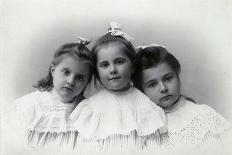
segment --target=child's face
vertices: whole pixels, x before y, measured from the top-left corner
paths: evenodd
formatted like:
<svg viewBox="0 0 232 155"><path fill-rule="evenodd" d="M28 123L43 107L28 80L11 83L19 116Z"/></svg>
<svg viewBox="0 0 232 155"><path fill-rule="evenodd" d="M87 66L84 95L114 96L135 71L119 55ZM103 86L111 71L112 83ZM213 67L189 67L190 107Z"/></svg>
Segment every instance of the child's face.
<svg viewBox="0 0 232 155"><path fill-rule="evenodd" d="M99 77L101 82L106 89L114 91L121 91L126 90L130 87L131 75L133 71L132 66L131 60L129 58L125 53L119 43L111 43L100 48L97 54L97 68Z"/></svg>
<svg viewBox="0 0 232 155"><path fill-rule="evenodd" d="M88 83L88 79L90 75L90 68L88 63L83 61L79 61L79 59L67 55L63 57L63 58L59 64L55 66L53 66L51 70L53 78L53 84L54 88L60 96L61 97L63 102L69 102L73 100L76 96L80 94L87 84Z"/></svg>
<svg viewBox="0 0 232 155"><path fill-rule="evenodd" d="M166 108L173 104L179 98L180 94L180 83L178 75L177 75L167 63L161 63L154 67L143 70L142 75L142 87L144 91L145 94L154 102L158 105L163 108Z"/></svg>

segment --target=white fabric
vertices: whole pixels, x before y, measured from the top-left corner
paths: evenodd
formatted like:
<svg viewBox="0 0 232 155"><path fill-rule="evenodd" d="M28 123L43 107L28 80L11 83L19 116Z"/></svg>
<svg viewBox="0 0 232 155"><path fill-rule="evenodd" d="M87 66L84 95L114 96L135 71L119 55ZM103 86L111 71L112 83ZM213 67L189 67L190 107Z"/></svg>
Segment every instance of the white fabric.
<svg viewBox="0 0 232 155"><path fill-rule="evenodd" d="M189 154L189 153L201 155L212 154L219 154L217 153L223 154L223 147L220 142L220 134L229 129L230 129L230 123L226 121L223 117L214 110L208 106L203 104L202 105L193 103L193 102L187 100L183 97L181 97L175 108L170 111L166 113L168 125L168 136L163 137L163 142L162 147L163 151L167 154L177 155L184 154Z"/></svg>
<svg viewBox="0 0 232 155"><path fill-rule="evenodd" d="M121 135L130 135L133 130L137 132L138 136L147 136L155 133L159 129L165 125L165 115L162 109L154 104L150 99L141 92L133 87L126 91L118 94L110 92L106 90L102 90L96 94L85 100L80 103L70 115L70 119L72 123L71 128L72 131L78 131L81 135L87 139L104 139L110 136L118 134Z"/></svg>
<svg viewBox="0 0 232 155"><path fill-rule="evenodd" d="M21 129L26 133L28 137L27 137L30 142L43 143L43 144L47 141L52 138L61 138L64 133L68 132L69 126L67 119L68 116L72 111L76 103L65 103L61 102L57 96L50 92L44 91L36 91L19 98L15 100L14 104L16 105L16 111L18 114L18 120L20 120L21 125ZM54 137L53 135L54 132Z"/></svg>
<svg viewBox="0 0 232 155"><path fill-rule="evenodd" d="M32 154L36 152L39 154L64 154L105 155L109 154L120 155L140 154L149 155L157 154L168 155L213 155L219 154L224 155L222 146L219 140L220 136L225 130L230 129L230 124L220 115L207 105L200 105L191 102L182 97L175 108L166 113L168 128L168 135L161 138L161 145L154 145L155 141L153 136L148 135L140 141L135 145L128 145L128 139L121 139L121 144L115 144L114 140L123 135L105 136L117 133L124 134L125 138L134 135L138 138L133 129L139 130L140 135L146 135L143 133L150 133L151 129L158 129L161 125L164 119L162 115L163 111L152 102L146 98L143 94L134 88L123 94L112 94L104 90L87 100L82 101L72 113L73 105L68 104L64 104L56 100L53 95L47 92L41 92L37 91L22 97L16 100L17 110L21 116L15 119L25 123L21 124L24 129L36 132L34 137L37 141L40 137L44 143L46 140L46 135L56 135L55 143L59 145L46 145L42 146L34 145L30 148L22 148L25 153ZM85 145L82 140L87 137L92 137L97 138L105 138ZM104 143L108 140L111 141L110 146L106 149L99 145ZM71 112L70 118L74 122L70 125L67 118ZM80 142L80 147L72 148L75 146L74 142ZM79 135L76 129L80 129L84 137ZM67 145L63 145L59 148L61 142L67 142ZM160 125L157 124L157 118L161 118ZM115 126L116 128L111 127L108 123ZM21 137L17 137L22 144ZM154 110L158 115L153 114ZM144 105L143 103L150 103ZM75 141L76 138L80 140Z"/></svg>

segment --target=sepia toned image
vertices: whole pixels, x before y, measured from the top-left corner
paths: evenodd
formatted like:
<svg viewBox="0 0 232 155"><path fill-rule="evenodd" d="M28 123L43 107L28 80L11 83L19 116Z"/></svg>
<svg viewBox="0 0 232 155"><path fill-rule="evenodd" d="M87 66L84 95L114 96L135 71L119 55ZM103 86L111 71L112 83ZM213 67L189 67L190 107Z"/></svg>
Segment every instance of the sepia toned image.
<svg viewBox="0 0 232 155"><path fill-rule="evenodd" d="M46 1L32 0L0 0L1 71L1 155L13 155L17 154L30 155L64 154L71 155L101 155L129 155L152 154L169 155L182 154L227 155L231 154L232 132L231 126L232 116L232 70L230 69L232 57L232 2L225 0L190 0L186 1L182 0L173 1L169 0L120 0L116 1L98 0L83 1L77 0L50 0Z"/></svg>

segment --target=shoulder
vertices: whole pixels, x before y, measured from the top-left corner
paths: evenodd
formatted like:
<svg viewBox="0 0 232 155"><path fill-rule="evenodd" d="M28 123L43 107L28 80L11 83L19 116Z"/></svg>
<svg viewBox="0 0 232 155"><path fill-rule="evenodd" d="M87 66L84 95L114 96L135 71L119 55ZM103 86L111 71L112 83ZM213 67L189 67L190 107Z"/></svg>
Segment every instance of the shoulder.
<svg viewBox="0 0 232 155"><path fill-rule="evenodd" d="M187 114L190 116L192 116L196 115L200 113L202 113L203 108L201 107L203 107L202 104L195 103L193 100L189 100L189 99L183 96L182 95L177 103L176 107L170 112L170 114L175 113L179 113L184 115Z"/></svg>
<svg viewBox="0 0 232 155"><path fill-rule="evenodd" d="M189 111L191 110L195 115L208 116L218 116L223 117L217 112L216 111L216 110L209 106L210 105L196 103L191 100L187 99L189 98L182 97L183 107L183 109Z"/></svg>
<svg viewBox="0 0 232 155"><path fill-rule="evenodd" d="M207 124L208 127L210 131L214 134L220 134L226 130L231 129L231 125L230 122L225 119L222 115L217 112L216 111L216 110L205 104L201 104L203 105L199 105L200 110L201 108L202 116L203 120L205 124Z"/></svg>
<svg viewBox="0 0 232 155"><path fill-rule="evenodd" d="M15 109L17 113L24 113L31 114L31 116L34 111L38 111L40 106L43 105L49 104L51 99L49 98L52 98L48 96L50 96L50 93L46 91L39 91L37 90L33 92L25 95L16 99L13 103L14 109Z"/></svg>
<svg viewBox="0 0 232 155"><path fill-rule="evenodd" d="M172 112L168 114L168 118L170 122L171 126L175 126L175 127L179 126L183 127L196 128L201 127L202 133L205 133L210 132L214 134L219 134L226 130L230 128L230 124L223 116L218 113L212 108L209 106L205 104L198 104L186 99L187 98L181 97L180 104L176 111Z"/></svg>
<svg viewBox="0 0 232 155"><path fill-rule="evenodd" d="M107 92L102 90L93 95L88 98L84 98L81 102L79 102L75 108L70 116L71 117L77 114L78 113L86 113L86 112L88 113L94 110L94 108L98 107L106 102L106 100L109 100L109 96Z"/></svg>
<svg viewBox="0 0 232 155"><path fill-rule="evenodd" d="M181 96L180 100L177 102L179 102L174 111L170 113L172 115L174 112L175 116L177 112L179 116L180 115L181 115L186 119L192 119L196 117L198 117L206 119L205 115L206 116L209 116L209 112L212 115L219 115L214 109L209 106L205 104L202 104L196 103L183 96Z"/></svg>
<svg viewBox="0 0 232 155"><path fill-rule="evenodd" d="M132 102L136 103L140 104L139 103L144 105L144 103L148 103L152 102L148 96L147 96L142 92L136 88L134 87L131 88L129 93L125 95L126 99L127 97L129 101L134 101Z"/></svg>
<svg viewBox="0 0 232 155"><path fill-rule="evenodd" d="M34 92L27 94L14 100L13 104L16 106L21 106L19 105L27 106L36 104L36 101L37 103L41 95L41 92L39 91L34 91Z"/></svg>
<svg viewBox="0 0 232 155"><path fill-rule="evenodd" d="M34 119L34 114L39 104L40 93L39 91L35 91L31 93L30 93L16 99L13 103L14 108L15 112L13 115L18 118L16 119L25 127L30 122L33 117Z"/></svg>
<svg viewBox="0 0 232 155"><path fill-rule="evenodd" d="M132 88L132 90L130 96L128 96L128 100L133 102L136 108L137 106L137 109L141 109L145 108L145 109L149 108L159 111L164 114L164 112L162 108L156 105L158 104L155 103L147 96L142 92L136 88Z"/></svg>
<svg viewBox="0 0 232 155"><path fill-rule="evenodd" d="M69 119L73 121L74 120L75 120L82 114L88 113L92 113L92 110L89 103L90 103L89 100L90 99L85 99L83 100L78 104L77 105L74 109L69 116Z"/></svg>
<svg viewBox="0 0 232 155"><path fill-rule="evenodd" d="M14 100L16 101L13 102L18 102L27 101L35 98L38 97L41 92L39 91L36 91L29 93L20 97Z"/></svg>

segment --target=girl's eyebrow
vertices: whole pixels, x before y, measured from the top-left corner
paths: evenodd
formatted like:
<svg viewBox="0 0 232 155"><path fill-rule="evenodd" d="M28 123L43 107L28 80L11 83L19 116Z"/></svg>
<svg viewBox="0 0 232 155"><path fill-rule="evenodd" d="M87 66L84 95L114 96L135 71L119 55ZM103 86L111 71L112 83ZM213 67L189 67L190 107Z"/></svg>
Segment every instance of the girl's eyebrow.
<svg viewBox="0 0 232 155"><path fill-rule="evenodd" d="M98 63L107 62L107 60L101 60L103 61L99 61Z"/></svg>
<svg viewBox="0 0 232 155"><path fill-rule="evenodd" d="M161 77L164 77L169 76L174 74L174 72L169 72L165 74Z"/></svg>
<svg viewBox="0 0 232 155"><path fill-rule="evenodd" d="M103 61L98 62L98 64L107 63L107 60L103 60Z"/></svg>
<svg viewBox="0 0 232 155"><path fill-rule="evenodd" d="M126 57L118 56L120 57L116 57L115 59L126 59Z"/></svg>
<svg viewBox="0 0 232 155"><path fill-rule="evenodd" d="M122 60L126 60L126 58L124 57L116 57L115 60L122 59Z"/></svg>
<svg viewBox="0 0 232 155"><path fill-rule="evenodd" d="M64 67L60 70L64 71L62 70L71 70L69 68L65 67Z"/></svg>

